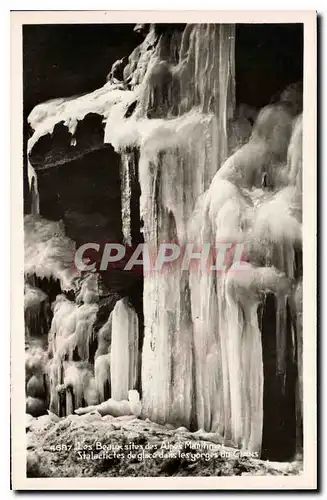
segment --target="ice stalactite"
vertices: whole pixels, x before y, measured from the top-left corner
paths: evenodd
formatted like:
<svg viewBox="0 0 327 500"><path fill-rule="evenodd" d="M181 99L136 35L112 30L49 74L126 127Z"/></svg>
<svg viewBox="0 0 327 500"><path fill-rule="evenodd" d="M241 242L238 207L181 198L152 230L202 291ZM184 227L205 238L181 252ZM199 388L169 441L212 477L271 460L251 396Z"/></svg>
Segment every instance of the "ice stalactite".
<svg viewBox="0 0 327 500"><path fill-rule="evenodd" d="M33 134L28 141L28 149L27 153L30 154L34 146L40 138L48 134L52 134L56 125L60 122L64 122L64 124L68 129L73 139L79 121L83 120L87 114L94 113L106 117L108 112L113 105L119 107L121 101L130 100L133 93L129 91L121 84L113 84L109 82L102 87L89 94L67 98L60 98L51 100L37 105L32 111L28 117L28 121L33 131Z"/></svg>
<svg viewBox="0 0 327 500"><path fill-rule="evenodd" d="M94 324L98 313L97 277L91 274L82 281L79 292L76 298L76 303L70 301L63 295L58 295L52 306L53 310L53 317L48 337L48 354L51 360L48 366L50 385L50 409L59 415L63 415L72 412L74 408L82 406L83 401L89 401L85 404L95 404L99 401L90 352L90 346L94 338Z"/></svg>
<svg viewBox="0 0 327 500"><path fill-rule="evenodd" d="M225 282L227 309L227 316L226 331L221 334L226 336L227 348L227 359L230 384L231 437L233 442L245 449L260 452L261 448L263 421L263 367L261 337L257 315L258 304L263 300L263 294L268 292L283 293L290 288L290 281L281 273L274 268L256 267L250 265L242 270L230 269L227 274Z"/></svg>
<svg viewBox="0 0 327 500"><path fill-rule="evenodd" d="M299 238L296 222L288 221L289 208L282 194L275 200L272 190L289 185L286 158L293 117L282 103L267 107L259 113L249 141L220 166L227 156L227 122L234 108L233 28L229 26L196 25L187 26L181 38L179 54L172 50L176 40L159 41L151 57L138 92L139 103L133 116L115 129L108 113L106 140L122 151L129 146L140 147L139 174L141 192L140 207L145 241L157 252L159 243L167 241L184 245L187 240L187 227L197 200L208 188L211 180L218 171L204 200L196 232L200 236L199 244L214 244L227 240L233 243L250 239L250 252L256 265L274 266L291 278L294 258L293 239ZM214 428L238 443L260 449L262 422L262 354L260 350L260 332L256 319L256 310L260 299L246 305L246 321L237 299L228 296L225 276L200 274L192 269L189 276L178 269L168 266L159 273L145 273L144 300L145 330L142 371L143 406L149 417L159 421L172 421L191 426L193 374L195 370L196 397L195 401L197 426L210 430ZM274 221L268 222L266 227L260 225L271 208L285 211L285 221L292 230L281 246L282 235L277 235L274 242ZM245 375L245 388L241 389L240 375L231 356L235 348L239 355L239 369L242 358L256 352L256 372ZM285 295L278 297L278 351L285 354ZM248 429L244 431L241 414L242 404L245 415L258 414L254 420L257 434L253 435L252 417L248 417ZM282 373L285 369L285 359L281 353L277 368ZM242 391L249 392L247 403L241 397ZM240 345L243 330L249 333ZM128 183L122 198L128 198ZM266 214L260 219L260 210ZM264 248L268 242L268 255Z"/></svg>
<svg viewBox="0 0 327 500"><path fill-rule="evenodd" d="M124 241L127 245L131 245L131 177L130 166L127 155L121 155L121 177L122 207L122 229Z"/></svg>
<svg viewBox="0 0 327 500"><path fill-rule="evenodd" d="M145 241L156 254L159 242L174 241L183 246L186 242L188 221L194 208L196 200L207 188L220 163L227 155L226 121L233 114L234 102L234 27L227 25L193 25L187 26L181 38L180 51L175 50L179 43L176 37L161 37L153 52L142 82L138 90L139 103L132 117L124 120L115 129L109 112L106 128L105 141L109 142L118 150L133 146L140 147L139 178L141 191L140 208ZM156 273L144 273L144 307L145 327L142 368L142 403L148 417L158 421L169 421L191 426L193 372L192 325L188 276L175 268L168 268Z"/></svg>
<svg viewBox="0 0 327 500"><path fill-rule="evenodd" d="M98 309L97 303L85 303L78 306L64 297L63 295L59 295L53 305L53 318L49 335L49 350L54 357L63 360L73 360L75 355L81 360L89 360L89 347L93 334L93 327Z"/></svg>
<svg viewBox="0 0 327 500"><path fill-rule="evenodd" d="M198 267L190 269L190 286L194 335L197 426L217 431L230 441L243 448L260 452L263 426L263 369L261 335L257 317L258 306L268 292L274 293L277 300L276 322L277 362L276 370L285 380L288 324L287 313L287 301L292 293L292 284L294 279L295 249L301 246L301 226L292 211L294 188L288 184L287 147L292 131L292 118L283 107L267 107L260 113L250 140L227 159L215 176L208 190L199 200L189 225L189 239L200 247L209 242L213 247L224 242L231 244L242 242L246 251L245 259L251 263L235 269L228 260L222 272L211 273ZM266 169L269 173L271 186L280 188L276 191L260 187L260 178ZM217 389L210 393L212 385Z"/></svg>
<svg viewBox="0 0 327 500"><path fill-rule="evenodd" d="M48 339L48 354L52 360L48 367L49 368L50 390L51 394L50 409L58 414L63 413L63 407L67 407L71 413L72 404L75 408L83 405L82 397L94 398L98 403L98 396L93 371L92 359L90 359L90 345L94 335L93 329L98 309L97 303L91 302L86 302L78 306L66 299L63 295L59 295L53 305L53 318ZM60 390L61 385L63 390L61 395L64 399L65 403L60 400Z"/></svg>
<svg viewBox="0 0 327 500"><path fill-rule="evenodd" d="M24 292L24 303L26 338L35 337L41 337L47 334L50 327L51 319L51 313L49 301L47 295L41 290L26 284Z"/></svg>
<svg viewBox="0 0 327 500"><path fill-rule="evenodd" d="M93 405L98 403L99 401L93 370L93 366L87 362L83 361L82 362L68 363L64 362L64 373L63 382L66 393L66 415L73 413L74 409L79 408L84 405Z"/></svg>
<svg viewBox="0 0 327 500"><path fill-rule="evenodd" d="M98 356L95 360L94 366L95 376L96 385L99 396L100 403L108 399L111 391L110 383L111 377L111 371L110 367L111 361L111 355L109 351L108 353Z"/></svg>
<svg viewBox="0 0 327 500"><path fill-rule="evenodd" d="M225 262L225 270L214 273L195 268L190 269L190 280L195 356L197 426L216 431L225 437L226 442L231 441L235 444L249 450L260 452L263 421L263 370L261 336L257 318L257 307L269 290L281 297L290 292L291 281L284 272L273 267L260 267L251 253L247 257L254 261L254 266L243 263L241 267L234 268L230 262ZM225 180L214 181L208 192L202 197L191 222L190 237L200 246L210 241L213 246L222 242L236 243L253 239L255 245L257 236L252 233L253 204L251 199L240 191L238 187ZM215 391L210 392L211 386L215 386ZM279 325L282 330L286 325Z"/></svg>
<svg viewBox="0 0 327 500"><path fill-rule="evenodd" d="M40 209L39 206L39 198L38 185L37 176L35 170L31 164L29 160L28 163L28 177L30 193L31 201L31 215L35 215L39 214Z"/></svg>
<svg viewBox="0 0 327 500"><path fill-rule="evenodd" d="M295 276L295 248L301 246L301 227L299 223L291 214L291 205L293 188L284 188L278 192L270 199L260 205L257 210L254 220L253 229L256 247L260 246L257 256L261 258L266 266L274 266L285 274L290 280L294 280ZM280 377L283 391L285 387L286 367L287 348L286 350L288 329L287 318L287 306L290 290L286 293L276 294L276 373Z"/></svg>
<svg viewBox="0 0 327 500"><path fill-rule="evenodd" d="M121 154L121 165L120 169L121 175L121 192L122 214L122 228L124 243L131 246L132 242L132 201L133 189L135 189L136 175L136 171L135 160L133 151L128 151L128 150Z"/></svg>
<svg viewBox="0 0 327 500"><path fill-rule="evenodd" d="M296 119L293 132L288 150L288 156L287 160L288 170L289 185L293 188L293 192L291 196L291 209L293 214L299 222L302 222L302 143L303 121L302 113Z"/></svg>
<svg viewBox="0 0 327 500"><path fill-rule="evenodd" d="M67 237L66 238L62 221L56 222L46 220L38 215L26 215L24 219L25 259L25 275L35 275L41 278L52 278L60 280L61 290L69 290L72 286L72 282L79 273L74 264L74 259L75 243Z"/></svg>
<svg viewBox="0 0 327 500"><path fill-rule="evenodd" d="M176 242L182 247L187 243L187 222L193 210L195 201L207 187L218 166L216 162L219 155L215 139L218 135L216 117L202 115L195 112L163 123L146 136L140 151L139 174L141 191L140 210L144 225L143 230L145 240L156 256L160 242ZM190 313L188 276L176 266L168 267L153 273L144 273L144 297L145 333L142 372L143 404L151 417L160 421L171 421L190 425L191 411L192 361L192 329ZM158 378L154 376L155 366L160 374Z"/></svg>
<svg viewBox="0 0 327 500"><path fill-rule="evenodd" d="M32 376L27 388L28 403L27 408L31 414L38 414L45 411L49 403L50 410L61 416L72 413L75 408L87 405L95 405L109 397L110 375L111 317L106 321L96 334L95 327L99 310L99 298L103 292L101 278L96 272L80 273L74 268L74 256L75 244L65 236L65 231L61 222L48 221L38 216L30 215L25 217L25 270L26 274L25 299L25 307L26 325L33 337L38 333L33 329L35 325L40 327L40 315L45 315L46 304L48 323L43 332L47 334L48 351L42 376L37 373ZM131 350L129 357L131 364L135 367L130 376L137 370L138 350L138 338L131 329L131 345L126 347ZM43 387L41 377L45 377L46 391ZM136 382L130 382L128 388L134 388ZM52 311L50 311L50 294L52 302ZM138 336L137 317L135 328ZM41 290L32 285L42 286ZM96 355L94 368L94 350ZM46 344L45 337L42 343ZM52 317L51 328L49 324ZM42 394L42 400L38 395Z"/></svg>
<svg viewBox="0 0 327 500"><path fill-rule="evenodd" d="M116 304L112 312L112 331L111 354L111 394L113 399L118 401L123 400L128 398L128 390L135 389L137 381L138 367L139 358L138 353L138 337L139 333L138 322L138 318L136 313L128 304L127 299L121 299Z"/></svg>
<svg viewBox="0 0 327 500"><path fill-rule="evenodd" d="M302 281L299 281L294 292L293 303L293 313L295 318L296 332L296 347L297 369L297 380L296 403L296 450L298 454L303 454L303 435L302 437L303 429L303 285Z"/></svg>
<svg viewBox="0 0 327 500"><path fill-rule="evenodd" d="M297 423L296 430L296 450L299 455L303 453L303 353L303 283L301 273L297 269L297 282L294 288L293 296L291 299L291 307L296 340L297 387L296 396L296 419ZM302 114L296 120L288 152L288 162L290 186L293 190L290 199L290 207L292 215L296 218L299 223L302 222L302 131L303 127Z"/></svg>
<svg viewBox="0 0 327 500"><path fill-rule="evenodd" d="M209 430L216 430L230 440L230 408L229 397L230 377L228 371L228 337L226 331L229 319L226 315L227 308L224 275L220 272L210 271L210 267L217 262L211 255L207 267L203 270L199 265L190 267L190 282L195 354L197 426ZM189 225L189 241L194 241L199 249L209 242L213 248L218 241L237 242L240 238L247 202L240 194L238 189L227 181L222 181L217 187L217 191L212 192L212 188L200 199Z"/></svg>
<svg viewBox="0 0 327 500"><path fill-rule="evenodd" d="M47 365L50 390L50 398L49 407L50 411L61 417L71 414L77 408L87 405L94 405L99 403L99 399L94 376L93 365L85 361L63 361L59 362L55 357Z"/></svg>

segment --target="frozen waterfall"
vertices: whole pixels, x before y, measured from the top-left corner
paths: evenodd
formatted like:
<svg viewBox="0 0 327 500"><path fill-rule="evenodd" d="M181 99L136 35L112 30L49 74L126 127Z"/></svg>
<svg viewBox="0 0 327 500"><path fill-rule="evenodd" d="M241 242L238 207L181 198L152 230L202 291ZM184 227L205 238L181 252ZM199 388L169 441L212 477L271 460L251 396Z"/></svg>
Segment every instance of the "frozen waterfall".
<svg viewBox="0 0 327 500"><path fill-rule="evenodd" d="M92 278L80 291L75 304L60 294L53 305L54 314L49 339L53 357L51 371L53 384L65 382L61 370L64 363L66 382L75 388L75 398L97 404L96 397L81 394L79 373L83 373L92 394L94 383L98 388L100 403L104 398L104 385L110 382L111 396L116 401L126 401L130 390L139 389L139 374L141 370L142 415L154 421L219 433L224 442L254 452L261 453L264 421L264 384L263 327L258 313L272 293L275 301L276 378L282 395L285 391L288 359L296 364L298 371L296 413L300 430L302 418L302 279L299 263L302 247L302 115L295 117L283 102L264 107L255 117L253 128L249 123L241 141L228 135L229 126L235 117L235 73L234 63L235 25L196 24L158 36L152 26L143 42L130 56L124 71L124 82L109 82L91 94L68 101L58 100L37 106L29 118L36 131L29 142L29 149L43 135L52 131L56 123L63 120L73 136L78 122L89 113L102 114L105 124L104 143L111 144L120 157L122 232L125 245L133 246L131 197L137 180L140 190L140 215L144 240L155 254L162 242L174 243L183 248L190 243L199 250L208 244L212 250L224 243L230 247L222 270L212 269L215 257L210 253L206 268L192 264L187 271L175 263L168 263L160 271L144 269L143 311L144 315L144 340L140 357L139 318L126 297L119 299L98 335L98 349L95 354L96 372L94 382L92 368L85 364L71 366L76 350L81 363L90 363L89 346L98 309ZM36 183L33 214L26 218L26 273L58 279L63 290L69 289L75 278L72 265L73 243L65 237L60 223L46 222L38 216L38 193ZM237 243L243 246L242 262L234 266ZM229 143L242 144L230 154ZM31 167L29 171L31 190L35 173ZM71 411L70 392L65 406Z"/></svg>

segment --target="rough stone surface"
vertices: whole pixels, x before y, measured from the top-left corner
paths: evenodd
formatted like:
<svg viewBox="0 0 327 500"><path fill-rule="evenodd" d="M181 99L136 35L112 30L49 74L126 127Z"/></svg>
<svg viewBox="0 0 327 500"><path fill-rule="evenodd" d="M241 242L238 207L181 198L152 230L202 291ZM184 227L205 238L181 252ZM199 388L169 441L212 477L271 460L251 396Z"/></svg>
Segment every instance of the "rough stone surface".
<svg viewBox="0 0 327 500"><path fill-rule="evenodd" d="M108 415L102 418L96 413L81 417L74 415L55 421L50 418L35 419L30 423L27 435L27 477L108 477L209 476L260 475L299 475L302 470L302 463L298 461L281 463L265 461L240 455L240 451L220 444L216 434L200 431L191 434L186 428L170 429L147 420L143 421L131 416L114 418ZM144 458L138 458L142 452Z"/></svg>

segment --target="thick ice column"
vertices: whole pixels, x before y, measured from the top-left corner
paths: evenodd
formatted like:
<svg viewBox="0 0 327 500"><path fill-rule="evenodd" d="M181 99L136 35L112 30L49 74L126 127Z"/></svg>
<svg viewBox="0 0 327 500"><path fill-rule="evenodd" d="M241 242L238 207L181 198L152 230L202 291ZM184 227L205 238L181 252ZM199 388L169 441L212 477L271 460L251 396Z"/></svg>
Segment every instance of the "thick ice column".
<svg viewBox="0 0 327 500"><path fill-rule="evenodd" d="M218 320L217 295L214 275L205 273L199 275L196 271L192 269L190 279L193 327L195 386L193 390L195 391L196 421L197 427L208 431L212 430L217 431L222 434L224 433L224 411L222 385L223 381L223 366L221 356L221 351L217 342L217 326Z"/></svg>
<svg viewBox="0 0 327 500"><path fill-rule="evenodd" d="M144 274L144 306L145 328L142 374L143 406L149 417L161 421L169 420L177 424L190 425L191 417L193 382L192 368L193 360L193 329L190 304L188 272L183 273L180 268L182 261L176 261L170 265L156 271ZM186 228L197 198L203 193L210 180L210 175L218 168L214 134L217 130L215 116L203 123L200 115L198 124L188 129L188 140L178 148L150 156L145 148L141 149L140 167L141 203L141 215L144 221L144 238L156 256L161 242L175 242L182 248L186 243Z"/></svg>
<svg viewBox="0 0 327 500"><path fill-rule="evenodd" d="M264 383L263 374L263 364L262 351L261 332L258 325L257 313L258 301L254 301L246 310L245 324L245 328L243 340L243 367L245 384L243 390L243 398L249 397L245 404L248 404L248 411L245 415L245 423L244 421L245 430L243 442L243 446L246 450L261 453L263 422L263 387Z"/></svg>
<svg viewBox="0 0 327 500"><path fill-rule="evenodd" d="M179 114L183 113L198 105L204 113L214 112L219 118L223 129L226 125L226 118L231 118L234 110L235 100L234 84L235 72L235 61L234 57L235 45L235 26L228 24L197 24L187 26L183 34L180 51L180 61L178 69L180 78L180 90L181 98L179 104Z"/></svg>
<svg viewBox="0 0 327 500"><path fill-rule="evenodd" d="M128 399L128 391L135 388L137 380L138 366L138 318L136 313L128 304L126 299L121 299L116 304L112 313L112 333L111 356L111 397L118 401Z"/></svg>
<svg viewBox="0 0 327 500"><path fill-rule="evenodd" d="M177 109L181 118L176 127L172 147L167 141L167 129L163 126L156 150L150 136L141 146L139 172L141 191L141 215L144 220L144 239L157 252L160 243L167 241L185 245L187 241L187 225L199 196L203 194L227 153L226 122L234 107L234 27L223 25L194 25L186 27L182 38L179 61L173 72L173 83L179 91L169 93L171 114ZM143 407L149 418L190 426L193 403L193 391L197 394L195 411L199 426L209 429L213 419L218 426L219 374L215 375L219 364L219 351L214 340L214 315L206 314L207 324L197 324L196 314L191 313L190 275L180 272L180 263L176 262L163 270L144 274L144 303L145 333L142 360L142 373ZM216 300L213 288L205 286L206 290L202 300L211 303ZM193 110L200 113L197 121L195 114L185 115Z"/></svg>
<svg viewBox="0 0 327 500"><path fill-rule="evenodd" d="M231 414L230 429L232 442L238 446L250 451L261 452L261 447L263 420L263 367L261 337L261 333L258 326L257 315L258 300L249 293L248 298L240 301L241 292L234 294L230 289L227 293L227 321L225 325L225 331L227 346L227 354L228 372L230 384L230 410Z"/></svg>

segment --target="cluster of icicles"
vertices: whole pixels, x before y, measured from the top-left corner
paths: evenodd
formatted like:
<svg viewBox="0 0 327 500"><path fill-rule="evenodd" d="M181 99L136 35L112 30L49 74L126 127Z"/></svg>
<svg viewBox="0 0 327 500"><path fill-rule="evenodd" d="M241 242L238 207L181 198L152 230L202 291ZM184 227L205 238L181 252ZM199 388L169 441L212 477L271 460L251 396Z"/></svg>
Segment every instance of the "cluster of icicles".
<svg viewBox="0 0 327 500"><path fill-rule="evenodd" d="M83 297L79 296L76 304L71 302L62 296L58 296L54 304L54 315L49 336L49 349L52 359L48 366L50 371L50 392L51 396L50 409L59 415L64 404L66 416L78 408L93 406L106 402L110 396L113 401L127 401L129 397L129 391L136 387L138 358L137 354L138 332L138 321L136 313L128 305L125 299L118 301L115 306L107 321L97 333L97 349L92 360L90 356L89 347L93 332L93 328L98 308L97 303L87 299L88 290L82 291ZM64 402L59 398L64 396Z"/></svg>
<svg viewBox="0 0 327 500"><path fill-rule="evenodd" d="M105 142L110 143L122 156L122 211L124 239L131 243L131 173L138 172L141 193L140 206L145 241L155 247L163 241L215 245L220 242L244 243L247 263L238 271L228 264L224 272L202 272L200 267L192 267L188 272L167 266L161 273L147 273L144 277L144 341L142 355L142 414L155 421L218 432L227 441L251 451L261 451L263 419L263 370L261 334L257 311L268 292L276 296L276 317L277 373L284 377L286 370L286 337L287 333L286 300L290 305L295 322L293 334L299 374L298 403L302 415L301 278L295 272L295 254L301 247L302 116L295 116L285 103L270 105L259 112L247 142L230 154L226 122L234 116L234 27L227 25L190 25L181 33L158 40L153 29L130 57L123 78L130 83L128 91L122 83L109 84L94 93L64 105L65 122L73 125L88 112L100 112L106 121ZM99 407L108 396L108 386L113 400L126 400L130 389L135 389L139 364L137 315L123 299L117 303L107 322L98 333L98 347L94 359L94 371L90 363L88 345L98 307L90 280L75 303L60 295L52 306L54 314L49 335L51 400L49 408L58 413L63 388L67 413L80 406ZM48 132L62 118L58 107L44 104L35 115L48 112L46 119L35 125L36 138ZM133 147L139 150L139 165L133 165Z"/></svg>
<svg viewBox="0 0 327 500"><path fill-rule="evenodd" d="M301 172L302 120L300 116L295 123L288 154L288 160L285 164L281 163L292 131L292 119L283 108L277 106L264 109L259 115L250 140L224 163L215 176L208 190L198 202L190 226L189 237L200 245L204 243L224 241L232 243L244 242L247 263L241 268L234 268L227 261L225 272L214 275L201 272L201 268L192 268L189 279L193 328L193 339L196 388L196 412L198 426L217 431L237 445L260 453L262 436L263 416L263 367L261 333L258 322L258 305L264 302L265 293L274 293L277 303L276 333L277 373L286 377L287 301L294 302L294 318L301 310L297 310L294 295L302 283L295 283L295 250L301 247L301 224L299 219L301 191ZM259 186L263 179L269 179L270 189Z"/></svg>
<svg viewBox="0 0 327 500"><path fill-rule="evenodd" d="M99 298L97 286L98 276L90 273L83 281L74 303L63 294L59 294L51 305L52 312L50 321L45 321L49 316L49 299L40 289L26 284L25 289L26 365L26 412L35 416L40 416L48 410L59 416L65 416L77 411L91 411L91 407L96 406L97 411L104 414L110 413L117 416L128 413L139 415L141 410L138 395L135 390L138 374L138 317L125 299L118 300L108 319L96 334L97 338L95 343L97 348L94 356L90 355L90 346L94 341L94 326L99 308L98 303ZM40 326L45 323L49 326L48 333Z"/></svg>
<svg viewBox="0 0 327 500"><path fill-rule="evenodd" d="M129 149L136 146L140 151L138 168L141 191L140 207L145 241L155 247L164 241L174 241L182 246L189 242L214 247L221 242L244 243L247 264L237 271L229 264L223 273L202 272L200 266L192 267L188 273L168 266L162 273L146 273L144 277L144 346L142 356L142 404L146 415L152 420L217 432L228 442L251 451L261 452L263 423L263 367L261 332L257 314L259 305L264 304L266 294L273 293L276 298L276 371L285 385L288 328L287 317L287 303L291 306L293 349L299 373L297 401L298 414L302 415L301 354L301 280L296 269L296 252L301 251L302 141L302 115L296 116L289 102L280 102L266 107L259 112L248 140L228 157L228 140L226 123L234 104L231 89L233 85L233 37L229 27L188 27L183 34L178 62L168 61L160 53L160 43L144 77L137 110L133 118L112 121L109 113L106 125L105 141L111 143L122 156L123 173ZM130 192L122 193L123 217L127 212L124 208Z"/></svg>
<svg viewBox="0 0 327 500"><path fill-rule="evenodd" d="M301 356L302 329L300 324L301 308L301 280L296 273L296 253L301 247L302 116L294 118L283 104L265 107L259 114L248 142L232 154L220 167L205 191L203 178L215 161L215 150L204 145L206 126L201 117L195 128L188 129L188 142L175 145L162 151L162 142L158 134L156 156L153 140L150 151L144 146L140 151L141 214L143 218L145 240L153 245L172 240L182 245L193 241L198 249L209 242L212 248L222 243L244 243L247 264L235 270L228 261L224 272L201 272L201 266L191 266L189 272L167 267L162 273L146 273L144 280L144 308L145 326L142 362L142 402L145 414L155 421L172 423L218 432L228 442L251 451L261 452L263 421L263 366L261 332L257 314L259 305L264 304L266 293L273 293L276 298L276 372L285 382L288 332L287 303L291 306L293 321L292 334L294 356ZM299 379L297 399L300 415L302 411L302 387ZM299 358L296 362L300 373L303 361Z"/></svg>
<svg viewBox="0 0 327 500"><path fill-rule="evenodd" d="M61 222L48 221L39 216L29 215L25 217L25 271L26 281L24 293L26 352L26 412L36 416L42 415L47 409L60 416L68 415L78 408L102 403L108 400L110 394L116 401L125 401L122 410L113 399L104 408L103 412L112 411L118 414L125 413L131 401L138 403L134 392L130 393L136 387L139 360L137 355L138 337L138 317L125 299L118 300L104 325L94 334L94 326L99 308L99 277L96 273L80 274L73 264L75 243L64 235L64 230ZM62 292L50 304L50 296L45 291L53 292L55 284ZM94 356L89 353L91 344L98 346ZM69 299L67 292L73 293L74 301Z"/></svg>

